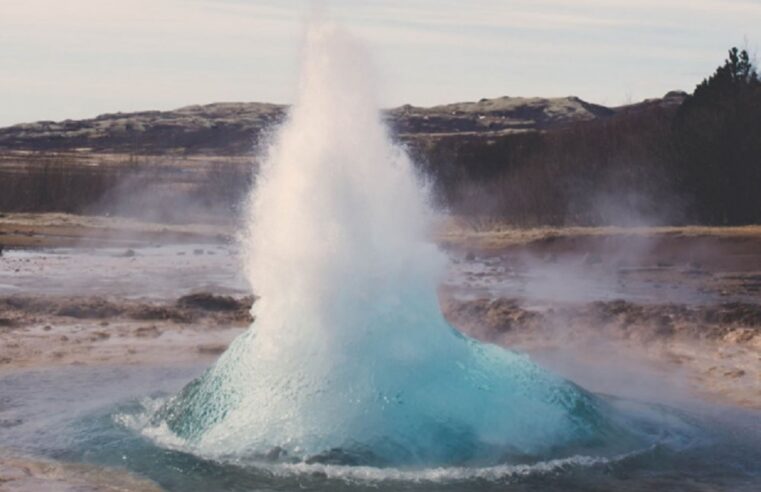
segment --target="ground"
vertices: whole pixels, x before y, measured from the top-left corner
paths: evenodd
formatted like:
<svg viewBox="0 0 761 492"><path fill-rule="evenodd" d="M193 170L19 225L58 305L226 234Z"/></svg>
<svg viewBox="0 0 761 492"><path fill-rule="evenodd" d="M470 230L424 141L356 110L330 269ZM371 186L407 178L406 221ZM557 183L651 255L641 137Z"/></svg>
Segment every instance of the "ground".
<svg viewBox="0 0 761 492"><path fill-rule="evenodd" d="M644 397L660 395L670 380L672 393L676 390L720 402L761 409L761 227L716 228L694 227L647 228L581 228L514 230L492 226L485 230L449 225L440 236L441 242L462 259L455 266L457 281L444 284L443 308L452 323L473 336L531 353L538 360L593 390L618 393L621 386L638 386ZM647 379L664 383L647 388ZM611 365L626 369L610 372Z"/></svg>
<svg viewBox="0 0 761 492"><path fill-rule="evenodd" d="M722 405L761 409L761 227L727 228L580 228L515 230L495 224L479 224L444 221L433 235L453 261L439 292L444 313L456 327L477 338L527 352L538 362L595 391L659 400L694 398ZM18 371L74 365L170 364L213 360L250 322L249 308L256 300L241 275L235 232L230 226L172 226L119 219L47 214L11 214L0 218L0 244L6 246L0 260L0 377ZM0 490L152 490L153 486L112 471L95 473L64 464L25 457L0 448ZM14 425L4 420L0 401L0 425Z"/></svg>

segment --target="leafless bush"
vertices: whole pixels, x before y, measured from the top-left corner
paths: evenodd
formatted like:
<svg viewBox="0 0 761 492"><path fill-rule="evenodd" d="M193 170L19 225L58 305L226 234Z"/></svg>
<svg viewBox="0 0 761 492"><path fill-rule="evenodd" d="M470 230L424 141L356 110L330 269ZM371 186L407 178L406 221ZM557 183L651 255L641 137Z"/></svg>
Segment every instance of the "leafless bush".
<svg viewBox="0 0 761 492"><path fill-rule="evenodd" d="M234 220L242 202L252 183L254 170L251 164L234 161L214 160L207 163L194 162L190 165L181 159L159 161L126 155L122 161L105 165L87 163L70 156L43 155L20 161L15 165L0 165L0 212L60 212L124 216L169 223L178 223Z"/></svg>

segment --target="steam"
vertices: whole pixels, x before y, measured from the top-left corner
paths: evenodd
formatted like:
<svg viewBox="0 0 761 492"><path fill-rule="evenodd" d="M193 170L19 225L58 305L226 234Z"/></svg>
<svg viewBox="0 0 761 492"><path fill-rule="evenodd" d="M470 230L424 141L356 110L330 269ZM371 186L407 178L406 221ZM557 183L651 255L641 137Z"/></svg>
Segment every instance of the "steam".
<svg viewBox="0 0 761 492"><path fill-rule="evenodd" d="M374 75L364 48L351 40L347 34L330 25L310 29L298 99L287 122L277 137L261 170L251 206L248 236L244 242L247 274L258 295L262 297L255 314L268 326L280 326L263 321L289 304L301 305L304 299L314 299L316 310L342 296L354 294L352 286L373 286L377 291L405 276L412 267L434 288L443 258L435 249L423 241L431 214L415 178L411 161L401 149L391 144L386 128L380 123L375 96Z"/></svg>
<svg viewBox="0 0 761 492"><path fill-rule="evenodd" d="M525 356L466 338L450 327L440 313L436 291L445 263L443 255L425 239L432 216L406 153L392 143L378 113L373 71L364 48L350 34L327 22L309 28L299 99L269 151L250 204L250 221L245 241L245 270L260 299L252 310L256 320L251 329L236 340L213 367L168 402L153 418L149 434L173 446L179 441L194 453L214 457L260 458L379 465L449 465L467 463L491 464L525 461L527 456L568 457L581 447L599 456L628 450L643 443L608 405L576 386L537 367Z"/></svg>
<svg viewBox="0 0 761 492"><path fill-rule="evenodd" d="M120 163L121 169L106 173L102 183L98 183L101 198L85 207L85 212L89 214L101 214L133 218L144 221L168 224L223 224L238 223L241 216L241 206L254 178L254 171L248 160L225 158L210 160L205 159L178 161L170 157L155 157L138 160L133 163Z"/></svg>

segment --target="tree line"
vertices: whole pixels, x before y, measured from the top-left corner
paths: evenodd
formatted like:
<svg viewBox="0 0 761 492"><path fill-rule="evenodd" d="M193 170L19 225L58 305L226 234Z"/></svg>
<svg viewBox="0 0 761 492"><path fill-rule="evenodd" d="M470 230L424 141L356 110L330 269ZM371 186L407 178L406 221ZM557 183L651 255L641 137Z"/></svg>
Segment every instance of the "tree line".
<svg viewBox="0 0 761 492"><path fill-rule="evenodd" d="M481 139L452 139L413 145L413 151L434 178L439 202L458 215L486 217L519 225L585 225L651 223L728 225L761 223L761 80L748 52L732 47L727 59L689 95L669 94L678 102L672 103L668 99L627 107L608 118L573 124L565 128L541 133Z"/></svg>

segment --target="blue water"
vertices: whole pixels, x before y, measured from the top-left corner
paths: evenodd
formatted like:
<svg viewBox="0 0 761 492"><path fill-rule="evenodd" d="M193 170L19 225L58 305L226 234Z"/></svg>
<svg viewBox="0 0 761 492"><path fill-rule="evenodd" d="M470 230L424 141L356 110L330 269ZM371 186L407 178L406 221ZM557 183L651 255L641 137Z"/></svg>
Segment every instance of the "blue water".
<svg viewBox="0 0 761 492"><path fill-rule="evenodd" d="M330 332L303 319L304 336L281 351L281 339L261 338L256 324L236 341L215 365L162 406L143 427L145 432L168 445L179 446L202 457L250 459L275 455L279 461L329 463L380 466L489 466L565 458L579 454L608 458L641 449L666 438L676 441L690 438L688 425L683 429L662 425L660 416L621 412L608 402L537 366L525 355L467 338L449 326L440 314L435 299L412 294L396 305L353 317L353 331L339 330L341 337L329 338ZM336 317L346 324L346 310Z"/></svg>
<svg viewBox="0 0 761 492"><path fill-rule="evenodd" d="M761 455L759 414L723 409L682 410L635 402L606 398L601 399L618 411L640 415L640 422L657 420L661 425L661 440L641 449L605 458L592 458L582 450L564 459L544 459L537 457L511 458L512 464L435 467L377 467L335 463L292 464L275 457L252 459L231 458L205 459L179 449L162 446L129 425L130 418L140 418L154 402L163 400L204 370L199 367L167 368L77 368L21 373L0 378L0 440L2 447L19 453L125 469L148 478L171 491L360 490L469 490L478 491L501 490L696 490L758 490L761 485Z"/></svg>

